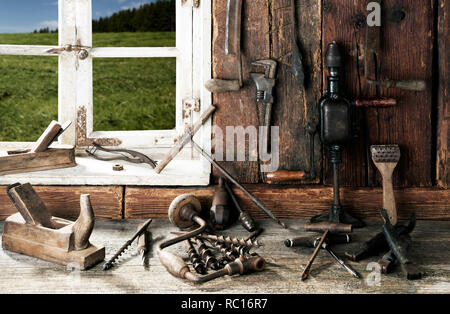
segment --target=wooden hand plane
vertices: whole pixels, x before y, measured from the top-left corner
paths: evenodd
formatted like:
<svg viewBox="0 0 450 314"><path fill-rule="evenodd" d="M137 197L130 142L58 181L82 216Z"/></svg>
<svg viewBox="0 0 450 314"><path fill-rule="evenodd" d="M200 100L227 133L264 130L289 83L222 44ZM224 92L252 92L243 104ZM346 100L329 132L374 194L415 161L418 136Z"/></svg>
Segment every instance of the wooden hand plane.
<svg viewBox="0 0 450 314"><path fill-rule="evenodd" d="M17 183L7 187L7 193L19 212L7 218L5 222L2 243L3 249L38 258L44 260L64 265L77 265L81 271L89 268L102 261L105 256L105 248L92 245L89 241L95 222L94 214L89 194L80 195L80 215L75 222L60 218L51 216L50 212L29 183L23 185Z"/></svg>

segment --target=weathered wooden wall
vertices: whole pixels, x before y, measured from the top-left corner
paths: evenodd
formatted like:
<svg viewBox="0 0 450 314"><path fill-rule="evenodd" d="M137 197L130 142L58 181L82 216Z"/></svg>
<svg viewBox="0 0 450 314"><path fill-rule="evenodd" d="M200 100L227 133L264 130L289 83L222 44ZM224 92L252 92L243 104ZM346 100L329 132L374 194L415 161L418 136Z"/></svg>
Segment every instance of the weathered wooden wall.
<svg viewBox="0 0 450 314"><path fill-rule="evenodd" d="M291 0L244 1L243 45L245 86L240 92L218 94L214 96L214 102L219 108L213 123L225 130L226 126L241 126L257 125L255 87L249 76L252 61L270 57L279 63L272 124L280 127L280 169L296 170L309 168L308 160L309 152L307 135L304 128L308 121L317 120L317 102L325 87L327 71L322 71L323 54L329 42L336 40L343 48L345 63L342 86L349 99L370 98L382 96L396 98L399 104L393 108L375 109L358 109L357 120L360 128L359 136L345 151L341 174L342 184L348 186L380 186L380 178L370 158L369 147L375 144L400 144L402 156L394 176L394 184L399 187L431 186L437 182L448 181L448 97L448 54L446 50L448 39L447 7L443 1L427 0L382 0L382 54L376 62L376 76L381 79L424 79L428 84L425 92L414 92L376 87L368 84L364 75L364 64L367 5L370 1L330 0L318 0L296 1L299 39L307 71L306 89L302 90L297 85L290 70L293 36L292 31ZM226 1L213 1L213 76L217 78L236 78L237 74L232 62L224 55L226 7ZM257 162L227 162L222 164L243 182L250 183L261 182ZM318 170L323 159L323 183L332 184L332 174L327 162L327 153L317 145L316 153ZM440 86L438 90L437 75L440 70ZM438 104L440 119L436 119ZM435 27L440 16L439 28Z"/></svg>

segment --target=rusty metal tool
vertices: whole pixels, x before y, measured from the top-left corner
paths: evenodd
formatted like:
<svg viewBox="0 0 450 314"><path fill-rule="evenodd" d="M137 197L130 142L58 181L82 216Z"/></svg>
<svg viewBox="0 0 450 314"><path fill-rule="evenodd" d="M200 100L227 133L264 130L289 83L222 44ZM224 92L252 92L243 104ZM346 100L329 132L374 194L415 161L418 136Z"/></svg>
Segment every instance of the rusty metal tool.
<svg viewBox="0 0 450 314"><path fill-rule="evenodd" d="M153 160L149 157L139 152L127 149L118 149L106 148L94 142L91 147L85 150L88 155L98 160L106 161L121 160L136 164L143 163L149 164L153 168L157 167L157 162ZM102 157L95 153L98 151L101 151L109 153L118 154L118 156L110 157Z"/></svg>
<svg viewBox="0 0 450 314"><path fill-rule="evenodd" d="M243 210L240 205L235 196L234 193L226 181L224 181L224 186L236 208L239 212L239 218L238 218L241 223L241 224L247 231L252 232L256 230L256 226L255 222L251 216L248 212Z"/></svg>
<svg viewBox="0 0 450 314"><path fill-rule="evenodd" d="M227 275L231 276L235 274L245 274L264 270L266 262L262 257L253 257L245 259L238 259L228 264L222 269L204 276L198 276L192 273L189 268L181 257L169 251L163 249L196 236L203 232L206 228L206 223L199 215L201 211L201 205L198 199L192 195L187 194L183 194L173 200L169 208L169 220L179 228L185 228L192 227L196 225L196 229L181 235L175 238L164 241L159 244L157 250L159 258L164 267L174 276L180 278L188 280L195 283L203 283Z"/></svg>
<svg viewBox="0 0 450 314"><path fill-rule="evenodd" d="M203 149L191 139L192 144L194 148L212 164L217 170L221 172L223 176L224 176L241 190L252 200L252 202L262 210L272 219L281 226L286 229L287 228L286 224L279 219L275 217L273 213L257 198L252 194L236 180L207 153L203 151Z"/></svg>
<svg viewBox="0 0 450 314"><path fill-rule="evenodd" d="M229 195L226 190L224 184L224 180L221 176L220 178L213 197L212 204L210 211L210 218L214 229L219 230L223 230L229 225L230 221L230 216Z"/></svg>
<svg viewBox="0 0 450 314"><path fill-rule="evenodd" d="M410 258L407 255L407 250L411 241L406 238L400 236L394 226L391 222L388 213L385 209L380 209L381 214L385 222L382 227L383 234L392 252L395 256L400 264L401 264L402 270L408 280L420 279L422 275L421 271L417 269L417 268Z"/></svg>
<svg viewBox="0 0 450 314"><path fill-rule="evenodd" d="M393 225L397 225L397 211L394 192L393 189L392 177L394 169L395 169L400 159L401 154L399 145L372 145L370 149L372 156L372 160L382 176L383 196L383 208L387 210L389 214L390 221Z"/></svg>
<svg viewBox="0 0 450 314"><path fill-rule="evenodd" d="M138 253L141 257L144 263L145 263L146 258L149 251L150 251L151 235L152 234L147 229L140 234L137 241L138 245L137 250ZM145 224L145 222L137 226L139 231Z"/></svg>
<svg viewBox="0 0 450 314"><path fill-rule="evenodd" d="M234 59L234 63L233 67L237 69L238 73L238 80L211 79L206 82L205 88L212 93L220 93L232 91L239 91L243 85L242 63L241 48L241 32L242 16L243 0L227 0L227 14L226 21L225 44L225 54L232 57Z"/></svg>
<svg viewBox="0 0 450 314"><path fill-rule="evenodd" d="M344 254L353 261L360 261L368 257L373 256L379 255L384 252L386 252L390 249L388 244L382 232L380 232L366 242L362 243L359 248L354 251L349 251ZM408 225L398 224L394 226L396 234L400 236L406 235L410 233L414 230L415 226L415 219L414 215L412 215Z"/></svg>
<svg viewBox="0 0 450 314"><path fill-rule="evenodd" d="M293 60L292 64L291 69L300 87L301 92L305 81L305 75L303 63L303 58L299 48L297 27L298 29L296 14L296 9L295 0L291 0L292 16L292 25L293 29L292 34L293 34L292 53Z"/></svg>
<svg viewBox="0 0 450 314"><path fill-rule="evenodd" d="M201 257L204 262L208 268L210 268L214 270L217 270L221 268L217 260L211 250L201 238L195 237L196 242L198 246L198 250Z"/></svg>
<svg viewBox="0 0 450 314"><path fill-rule="evenodd" d="M325 240L322 244L322 248L326 250L336 261L354 277L358 279L362 277L354 270L348 265L332 250L327 242L326 238ZM319 245L317 244L321 241L316 241L315 245Z"/></svg>
<svg viewBox="0 0 450 314"><path fill-rule="evenodd" d="M224 243L227 247L229 247L233 245L241 246L245 246L257 248L262 247L263 245L260 241L248 238L244 239L233 237L220 235L212 234L199 233L201 234L196 235L197 238L209 241L216 241L220 243ZM180 231L174 231L176 232L171 232L172 234L179 235L184 235L188 232Z"/></svg>
<svg viewBox="0 0 450 314"><path fill-rule="evenodd" d="M115 253L113 257L106 262L103 266L104 271L108 270L112 268L115 262L128 248L133 242L136 238L137 238L144 232L145 232L152 221L152 219L149 219L143 224L141 228L139 228L131 238Z"/></svg>
<svg viewBox="0 0 450 314"><path fill-rule="evenodd" d="M195 134L201 127L210 117L216 109L216 107L212 105L205 110L205 111L201 116L198 121L195 122L193 126L187 129L180 137L177 143L169 152L163 160L159 162L154 171L159 174L176 156L183 148L187 144L191 141L191 139Z"/></svg>
<svg viewBox="0 0 450 314"><path fill-rule="evenodd" d="M335 41L328 45L325 57L325 66L329 68L328 85L327 90L319 101L320 115L320 137L322 142L328 149L331 163L333 167L333 203L330 210L326 213L311 218L312 223L326 221L339 223L352 224L354 228L359 228L365 225L362 221L352 216L341 206L340 193L339 172L342 161L342 152L344 148L354 137L353 119L353 115L351 103L342 93L339 86L340 78L340 70L343 65L343 61L339 46Z"/></svg>
<svg viewBox="0 0 450 314"><path fill-rule="evenodd" d="M194 269L198 274L202 274L203 275L207 273L205 264L195 248L191 240L192 239L187 239L186 241L188 249L188 255Z"/></svg>
<svg viewBox="0 0 450 314"><path fill-rule="evenodd" d="M269 129L271 122L271 115L272 107L274 100L273 93L273 89L275 85L275 80L277 65L277 61L269 59L259 60L252 63L255 66L264 68L264 73L250 73L251 77L255 83L257 88L256 101L261 105L258 108L259 123L266 127L264 130L263 136L264 142L268 145L265 147L269 147Z"/></svg>
<svg viewBox="0 0 450 314"><path fill-rule="evenodd" d="M313 263L322 246L323 243L329 232L330 231L326 230L321 237L321 238L315 249L306 266L301 276L301 280L303 281L307 279L308 277Z"/></svg>

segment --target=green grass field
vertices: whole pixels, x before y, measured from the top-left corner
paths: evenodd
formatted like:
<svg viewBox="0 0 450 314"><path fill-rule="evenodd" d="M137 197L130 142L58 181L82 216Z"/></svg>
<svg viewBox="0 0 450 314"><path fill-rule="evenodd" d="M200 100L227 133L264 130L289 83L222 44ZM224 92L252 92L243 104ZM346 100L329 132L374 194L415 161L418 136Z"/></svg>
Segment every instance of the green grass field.
<svg viewBox="0 0 450 314"><path fill-rule="evenodd" d="M93 67L94 91L94 130L110 131L119 130L173 129L175 125L175 98L176 64L175 58L117 59L94 59ZM0 126L0 141L35 141L51 121L57 119L58 95L58 57L0 56ZM93 35L93 47L166 47L175 46L175 33L102 33ZM58 45L57 34L0 34L0 44L37 45Z"/></svg>

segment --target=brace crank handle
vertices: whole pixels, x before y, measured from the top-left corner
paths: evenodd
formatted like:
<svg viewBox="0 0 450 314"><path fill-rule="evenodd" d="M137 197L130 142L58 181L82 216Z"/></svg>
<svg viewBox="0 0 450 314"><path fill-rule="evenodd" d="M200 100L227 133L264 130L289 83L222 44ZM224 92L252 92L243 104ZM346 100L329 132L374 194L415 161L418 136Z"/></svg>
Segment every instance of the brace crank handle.
<svg viewBox="0 0 450 314"><path fill-rule="evenodd" d="M266 173L267 183L272 184L295 181L301 181L308 180L309 176L308 172L302 171L296 171L282 170Z"/></svg>
<svg viewBox="0 0 450 314"><path fill-rule="evenodd" d="M220 93L234 91L239 91L241 87L239 80L232 80L214 79L210 79L212 80L208 80L205 84L205 87L209 92L214 93Z"/></svg>

